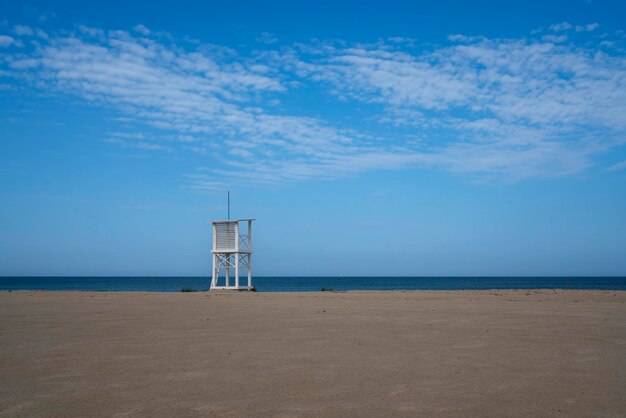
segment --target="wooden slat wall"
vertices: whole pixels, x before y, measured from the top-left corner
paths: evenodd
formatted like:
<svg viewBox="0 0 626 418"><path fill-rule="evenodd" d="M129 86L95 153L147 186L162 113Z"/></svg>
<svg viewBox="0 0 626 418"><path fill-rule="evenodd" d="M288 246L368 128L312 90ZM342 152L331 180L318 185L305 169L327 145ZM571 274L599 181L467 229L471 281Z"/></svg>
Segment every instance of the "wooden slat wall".
<svg viewBox="0 0 626 418"><path fill-rule="evenodd" d="M231 222L221 222L219 223L215 223L216 233L216 250L228 250L235 249L237 237L236 236L236 228L235 223Z"/></svg>

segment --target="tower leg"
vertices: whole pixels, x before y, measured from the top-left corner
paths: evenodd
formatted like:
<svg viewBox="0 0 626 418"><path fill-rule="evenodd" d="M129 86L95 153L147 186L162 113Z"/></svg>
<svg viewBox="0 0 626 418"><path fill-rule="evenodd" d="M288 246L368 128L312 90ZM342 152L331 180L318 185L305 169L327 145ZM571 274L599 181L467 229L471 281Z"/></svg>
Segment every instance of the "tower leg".
<svg viewBox="0 0 626 418"><path fill-rule="evenodd" d="M252 282L252 254L249 254L247 255L248 259L248 288L250 288L251 289L253 287Z"/></svg>
<svg viewBox="0 0 626 418"><path fill-rule="evenodd" d="M248 253L248 289L252 289L253 286L252 281L252 252ZM248 220L248 248L251 252L252 248L252 220Z"/></svg>
<svg viewBox="0 0 626 418"><path fill-rule="evenodd" d="M239 253L235 253L234 258L235 256L235 286L238 290L239 288Z"/></svg>
<svg viewBox="0 0 626 418"><path fill-rule="evenodd" d="M229 276L230 270L230 254L227 254L225 258L226 260L226 265L225 282L225 286L228 287L229 287L230 280Z"/></svg>
<svg viewBox="0 0 626 418"><path fill-rule="evenodd" d="M210 288L214 288L216 285L216 255L214 254L212 254L212 276L211 281Z"/></svg>

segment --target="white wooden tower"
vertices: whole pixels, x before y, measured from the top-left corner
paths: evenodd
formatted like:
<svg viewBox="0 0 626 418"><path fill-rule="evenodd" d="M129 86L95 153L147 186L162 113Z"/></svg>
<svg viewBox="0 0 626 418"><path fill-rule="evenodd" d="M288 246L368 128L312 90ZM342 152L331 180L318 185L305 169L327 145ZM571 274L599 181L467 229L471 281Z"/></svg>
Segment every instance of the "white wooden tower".
<svg viewBox="0 0 626 418"><path fill-rule="evenodd" d="M212 279L210 289L227 289L240 290L244 289L253 290L252 279L252 223L255 219L240 219L238 220L224 220L212 221L213 239L212 255L213 259ZM248 274L243 276L246 283L242 283L241 276L242 271Z"/></svg>

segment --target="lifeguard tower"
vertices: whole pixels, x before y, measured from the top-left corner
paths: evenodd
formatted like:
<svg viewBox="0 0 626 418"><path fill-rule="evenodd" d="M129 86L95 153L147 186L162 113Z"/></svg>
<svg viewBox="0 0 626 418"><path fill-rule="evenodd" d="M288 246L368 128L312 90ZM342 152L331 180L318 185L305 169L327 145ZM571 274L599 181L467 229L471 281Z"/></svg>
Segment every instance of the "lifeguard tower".
<svg viewBox="0 0 626 418"><path fill-rule="evenodd" d="M240 219L238 220L224 220L212 221L213 239L212 255L213 259L212 279L210 289L254 290L252 283L252 223L255 219ZM247 280L244 278L245 283L242 283L240 275L244 269L247 274ZM231 282L231 273L235 274Z"/></svg>

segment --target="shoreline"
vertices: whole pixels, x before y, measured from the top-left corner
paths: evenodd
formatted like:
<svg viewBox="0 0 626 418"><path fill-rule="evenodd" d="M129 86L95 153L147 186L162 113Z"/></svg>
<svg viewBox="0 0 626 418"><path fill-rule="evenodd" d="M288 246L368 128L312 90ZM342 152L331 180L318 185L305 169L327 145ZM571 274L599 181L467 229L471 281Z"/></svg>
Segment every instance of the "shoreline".
<svg viewBox="0 0 626 418"><path fill-rule="evenodd" d="M85 290L77 289L73 290L63 289L0 289L0 293L14 293L37 292L43 293L47 292L54 293L86 293L139 294L210 294L247 293L270 294L307 294L312 293L316 294L323 293L371 293L428 292L530 292L534 293L566 292L620 292L626 294L626 290L622 289L597 289L547 288L491 288L487 289L344 289L303 290L268 291L250 290L245 289L237 290L227 290L223 289L207 290L193 290L189 291L185 290L171 291L149 290Z"/></svg>
<svg viewBox="0 0 626 418"><path fill-rule="evenodd" d="M331 290L340 291L356 291L360 290L377 291L410 290L479 290L512 289L569 289L626 290L626 277L477 277L387 277L383 278L361 277L297 277L283 278L267 276L259 276L252 282L257 292L289 292ZM134 291L178 292L184 289L199 291L209 290L210 282L206 278L156 277L78 277L56 278L49 277L13 278L0 278L0 289L5 290L98 291Z"/></svg>

